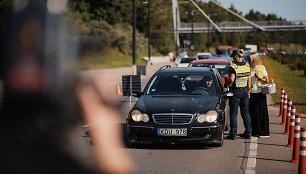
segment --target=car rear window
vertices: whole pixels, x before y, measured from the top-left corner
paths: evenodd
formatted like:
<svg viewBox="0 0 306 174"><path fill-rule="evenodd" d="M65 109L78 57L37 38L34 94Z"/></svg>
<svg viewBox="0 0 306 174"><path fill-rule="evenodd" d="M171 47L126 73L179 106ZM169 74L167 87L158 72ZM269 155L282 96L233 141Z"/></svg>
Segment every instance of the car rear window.
<svg viewBox="0 0 306 174"><path fill-rule="evenodd" d="M212 56L208 55L198 55L198 59L200 60L201 59L208 59Z"/></svg>

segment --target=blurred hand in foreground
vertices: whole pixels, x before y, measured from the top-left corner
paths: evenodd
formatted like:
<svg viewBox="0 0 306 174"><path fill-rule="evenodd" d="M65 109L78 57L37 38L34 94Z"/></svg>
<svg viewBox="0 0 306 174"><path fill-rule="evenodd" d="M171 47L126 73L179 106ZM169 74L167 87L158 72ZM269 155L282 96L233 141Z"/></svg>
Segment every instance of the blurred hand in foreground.
<svg viewBox="0 0 306 174"><path fill-rule="evenodd" d="M118 114L112 106L110 97L106 95L111 94L105 86L103 86L103 81L100 75L92 75L80 84L77 89L77 97L79 98L80 106L83 112L84 119L90 126L90 134L95 145L93 146L99 168L107 173L128 174L135 173L135 168L123 145L121 133L121 123Z"/></svg>

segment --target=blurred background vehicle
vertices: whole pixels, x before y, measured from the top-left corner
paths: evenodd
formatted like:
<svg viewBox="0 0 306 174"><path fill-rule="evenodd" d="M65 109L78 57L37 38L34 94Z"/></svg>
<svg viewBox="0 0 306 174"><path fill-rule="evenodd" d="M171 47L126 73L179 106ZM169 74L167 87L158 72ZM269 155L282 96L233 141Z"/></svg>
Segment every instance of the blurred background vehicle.
<svg viewBox="0 0 306 174"><path fill-rule="evenodd" d="M245 45L245 52L250 52L248 53L257 52L257 45Z"/></svg>
<svg viewBox="0 0 306 174"><path fill-rule="evenodd" d="M268 54L270 54L274 53L274 48L267 48Z"/></svg>
<svg viewBox="0 0 306 174"><path fill-rule="evenodd" d="M268 53L268 49L265 47L260 47L258 52L261 51L259 52L263 53L263 55L269 54Z"/></svg>
<svg viewBox="0 0 306 174"><path fill-rule="evenodd" d="M204 60L196 60L189 63L188 67L215 67L219 72L221 76L224 83L225 83L225 80L228 79L228 71L229 67L232 63L232 62L228 60L218 59L208 59Z"/></svg>
<svg viewBox="0 0 306 174"><path fill-rule="evenodd" d="M260 55L266 55L266 54L263 50L259 50L257 51L258 55L262 56Z"/></svg>
<svg viewBox="0 0 306 174"><path fill-rule="evenodd" d="M179 52L179 58L185 58L187 55L188 57L187 52L188 51L183 51Z"/></svg>
<svg viewBox="0 0 306 174"><path fill-rule="evenodd" d="M218 46L216 49L216 55L219 56L230 56L231 52L233 48L232 46Z"/></svg>
<svg viewBox="0 0 306 174"><path fill-rule="evenodd" d="M230 56L233 49L233 47L231 46L218 46L216 49L216 54L213 54L211 57L211 59L221 59L233 61L233 58L231 57Z"/></svg>
<svg viewBox="0 0 306 174"><path fill-rule="evenodd" d="M203 59L207 59L211 58L212 54L209 52L201 52L197 54L197 59L199 60Z"/></svg>
<svg viewBox="0 0 306 174"><path fill-rule="evenodd" d="M188 57L186 58L182 58L180 59L178 65L177 63L177 67L188 67L188 66L191 61L197 60L197 58L195 57Z"/></svg>

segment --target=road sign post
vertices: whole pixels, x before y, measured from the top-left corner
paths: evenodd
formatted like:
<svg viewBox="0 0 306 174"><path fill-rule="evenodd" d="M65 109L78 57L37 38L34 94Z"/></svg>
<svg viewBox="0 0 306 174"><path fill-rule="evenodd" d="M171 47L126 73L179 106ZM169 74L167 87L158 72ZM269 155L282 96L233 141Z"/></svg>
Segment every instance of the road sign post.
<svg viewBox="0 0 306 174"><path fill-rule="evenodd" d="M130 105L129 105L131 108L131 99L132 93L141 91L141 80L140 75L123 75L122 78L122 82L123 96L129 96L130 98Z"/></svg>

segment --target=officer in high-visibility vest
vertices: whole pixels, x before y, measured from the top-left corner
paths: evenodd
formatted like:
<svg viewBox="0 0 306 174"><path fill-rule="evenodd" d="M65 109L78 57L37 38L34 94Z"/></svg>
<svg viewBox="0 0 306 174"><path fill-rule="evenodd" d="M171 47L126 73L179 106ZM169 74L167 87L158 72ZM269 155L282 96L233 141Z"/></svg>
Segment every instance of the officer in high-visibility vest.
<svg viewBox="0 0 306 174"><path fill-rule="evenodd" d="M230 66L229 73L229 79L225 86L230 86L232 84L231 89L234 95L229 99L230 111L230 133L227 139L231 139L235 140L237 132L237 118L238 108L240 105L241 116L242 116L245 129L245 132L239 136L247 139L251 138L252 129L251 125L251 121L249 113L249 92L251 79L250 78L250 67L248 63L243 62L243 53L239 48L233 51L232 56L235 62Z"/></svg>

